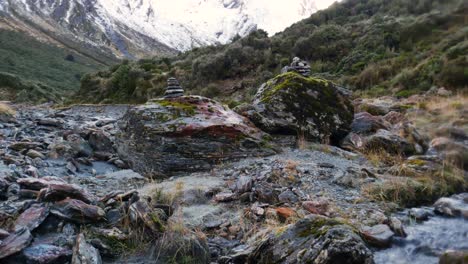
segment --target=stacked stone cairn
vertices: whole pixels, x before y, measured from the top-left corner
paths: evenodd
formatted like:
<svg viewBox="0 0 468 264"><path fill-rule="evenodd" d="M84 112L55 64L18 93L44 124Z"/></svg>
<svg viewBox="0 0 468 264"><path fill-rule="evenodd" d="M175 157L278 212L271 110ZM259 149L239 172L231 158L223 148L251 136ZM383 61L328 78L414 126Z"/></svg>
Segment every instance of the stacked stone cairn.
<svg viewBox="0 0 468 264"><path fill-rule="evenodd" d="M306 61L304 61L297 57L296 56L293 60L293 61L290 66L287 66L283 68L281 72L284 73L293 71L298 73L306 77L309 77L311 72L311 71L310 67Z"/></svg>
<svg viewBox="0 0 468 264"><path fill-rule="evenodd" d="M172 77L167 80L167 86L164 97L167 98L172 98L179 97L184 95L184 91L180 85L176 78L175 78Z"/></svg>

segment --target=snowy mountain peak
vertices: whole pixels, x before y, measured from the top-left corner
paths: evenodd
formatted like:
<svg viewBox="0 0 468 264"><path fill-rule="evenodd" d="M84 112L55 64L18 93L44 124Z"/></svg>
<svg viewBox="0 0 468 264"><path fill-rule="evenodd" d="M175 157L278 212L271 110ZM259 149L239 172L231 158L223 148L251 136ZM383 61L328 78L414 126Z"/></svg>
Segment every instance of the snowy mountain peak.
<svg viewBox="0 0 468 264"><path fill-rule="evenodd" d="M184 51L194 47L229 42L234 36L239 35L243 36L258 28L264 29L271 34L277 33L293 23L305 18L318 10L317 0L290 0L286 1L264 0L113 0L3 0L0 6L0 12L18 20L26 20L49 32L62 36L75 37L94 47L105 46L119 56L134 57L158 51L165 53L173 51Z"/></svg>

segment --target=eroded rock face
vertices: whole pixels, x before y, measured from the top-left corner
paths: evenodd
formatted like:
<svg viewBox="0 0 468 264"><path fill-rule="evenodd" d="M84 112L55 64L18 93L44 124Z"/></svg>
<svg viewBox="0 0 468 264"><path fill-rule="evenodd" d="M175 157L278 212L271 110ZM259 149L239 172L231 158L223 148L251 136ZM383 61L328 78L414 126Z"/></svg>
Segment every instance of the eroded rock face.
<svg viewBox="0 0 468 264"><path fill-rule="evenodd" d="M253 104L249 106L239 107L237 111L251 119L255 124L266 132L282 134L302 135L309 140L327 143L331 142L336 143L349 132L354 112L353 107L348 97L341 92L334 84L326 80L309 77L305 77L295 72L289 72L280 75L270 80L261 86L256 95Z"/></svg>
<svg viewBox="0 0 468 264"><path fill-rule="evenodd" d="M260 244L249 257L249 263L350 263L368 264L373 263L372 253L366 246L360 237L349 227L335 220L316 215L312 215L308 218L302 219L279 235L273 234Z"/></svg>
<svg viewBox="0 0 468 264"><path fill-rule="evenodd" d="M175 98L158 99L148 104L134 107L129 110L120 124L122 131L118 137L117 142L118 152L121 158L131 165L134 170L144 174L151 175L171 174L182 171L186 172L209 169L214 164L223 160L237 159L252 156L263 156L273 154L273 150L269 146L268 137L246 119L211 99L197 96L183 96Z"/></svg>

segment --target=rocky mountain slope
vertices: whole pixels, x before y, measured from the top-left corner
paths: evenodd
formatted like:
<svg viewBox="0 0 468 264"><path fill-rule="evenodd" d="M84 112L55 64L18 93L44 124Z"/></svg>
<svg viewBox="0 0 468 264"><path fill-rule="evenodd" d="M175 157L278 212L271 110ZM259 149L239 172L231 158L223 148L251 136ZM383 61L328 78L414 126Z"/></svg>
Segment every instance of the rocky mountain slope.
<svg viewBox="0 0 468 264"><path fill-rule="evenodd" d="M289 64L294 55L310 62L313 75L326 78L351 89L367 95L377 95L390 94L402 97L428 90L433 86L462 90L467 86L468 80L465 70L468 66L466 58L467 50L467 30L466 21L468 8L465 1L455 0L444 1L420 0L413 2L401 0L386 1L382 0L375 1L347 0L316 13L310 17L293 25L282 32L272 37L259 30L252 33L227 45L195 49L170 59L144 60L111 68L107 71L88 76L83 79L81 90L78 95L78 101L111 102L143 102L154 96L161 94L165 85L165 75L176 75L186 89L194 93L218 98L232 105L251 100L260 84L280 72L281 68ZM125 84L117 81L125 78L132 79Z"/></svg>
<svg viewBox="0 0 468 264"><path fill-rule="evenodd" d="M0 14L9 24L24 24L30 30L38 31L61 42L69 42L83 46L83 50L88 48L95 49L123 58L138 58L150 55L169 55L179 51L184 51L196 47L228 42L237 35L243 36L258 28L263 28L272 34L280 31L292 23L307 17L316 12L318 7L313 0L299 0L289 1L287 5L261 0L220 0L200 1L180 0L170 1L138 0L105 0L89 1L83 0L59 1L5 0L0 6Z"/></svg>

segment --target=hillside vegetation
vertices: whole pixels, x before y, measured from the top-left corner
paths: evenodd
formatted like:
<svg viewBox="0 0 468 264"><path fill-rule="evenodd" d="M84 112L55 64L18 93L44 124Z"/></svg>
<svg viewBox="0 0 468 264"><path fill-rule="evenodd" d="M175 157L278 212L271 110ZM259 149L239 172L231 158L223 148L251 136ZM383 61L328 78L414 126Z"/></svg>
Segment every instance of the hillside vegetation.
<svg viewBox="0 0 468 264"><path fill-rule="evenodd" d="M9 30L0 29L0 96L1 100L11 100L19 102L32 102L36 103L50 101L60 102L64 96L69 96L79 89L81 77L87 73L94 72L104 67L103 65L90 58L85 57L66 49L38 41L22 33Z"/></svg>
<svg viewBox="0 0 468 264"><path fill-rule="evenodd" d="M80 90L73 102L116 103L128 102L141 103L152 97L162 94L167 76L176 76L188 92L222 99L233 105L249 100L261 83L278 73L296 55L309 61L314 75L326 78L366 95L377 95L392 94L403 97L426 90L434 86L443 86L449 89L463 89L468 85L468 27L467 22L468 6L464 0L348 0L334 5L290 27L283 32L271 37L261 30L256 31L244 38L237 38L230 44L222 46L198 48L172 58L160 58L128 62L83 77Z"/></svg>

